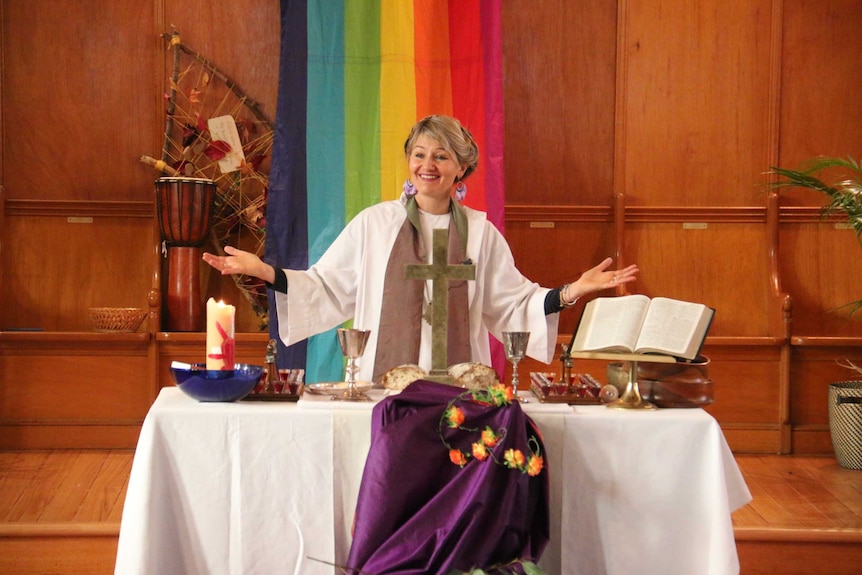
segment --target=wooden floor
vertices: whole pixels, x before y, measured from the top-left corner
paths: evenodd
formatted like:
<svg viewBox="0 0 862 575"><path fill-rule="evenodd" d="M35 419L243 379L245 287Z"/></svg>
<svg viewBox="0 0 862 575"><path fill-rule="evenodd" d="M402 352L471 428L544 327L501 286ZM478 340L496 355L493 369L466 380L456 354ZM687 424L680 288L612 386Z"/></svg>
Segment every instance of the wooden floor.
<svg viewBox="0 0 862 575"><path fill-rule="evenodd" d="M97 575L112 573L123 503L133 456L133 451L48 451L44 452L0 452L0 574L29 574ZM841 468L833 457L738 455L737 460L753 496L750 504L734 513L733 520L743 575L862 574L862 472Z"/></svg>

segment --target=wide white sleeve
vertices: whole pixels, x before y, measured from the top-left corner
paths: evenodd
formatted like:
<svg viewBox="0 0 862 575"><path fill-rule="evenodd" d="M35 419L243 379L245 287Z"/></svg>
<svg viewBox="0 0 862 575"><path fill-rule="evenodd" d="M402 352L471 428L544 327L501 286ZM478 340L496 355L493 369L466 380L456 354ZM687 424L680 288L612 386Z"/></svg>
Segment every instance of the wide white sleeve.
<svg viewBox="0 0 862 575"><path fill-rule="evenodd" d="M546 295L550 290L528 279L517 268L510 248L501 233L488 221L485 226L484 239L480 253L477 272L482 276L479 295L483 301L482 319L489 332L501 341L503 331L530 331L527 355L545 363L552 363L555 353L559 314L545 315L544 303Z"/></svg>
<svg viewBox="0 0 862 575"><path fill-rule="evenodd" d="M365 218L357 216L349 223L315 264L307 270L285 270L288 287L286 294L276 293L279 334L285 345L290 345L337 326L354 316L356 300L357 280L365 256L364 241Z"/></svg>

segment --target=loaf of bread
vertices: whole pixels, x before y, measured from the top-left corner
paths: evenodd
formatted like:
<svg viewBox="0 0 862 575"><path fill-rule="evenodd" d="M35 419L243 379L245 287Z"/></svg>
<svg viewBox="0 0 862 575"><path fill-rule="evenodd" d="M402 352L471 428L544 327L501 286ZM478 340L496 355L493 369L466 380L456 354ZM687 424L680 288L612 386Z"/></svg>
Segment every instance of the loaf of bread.
<svg viewBox="0 0 862 575"><path fill-rule="evenodd" d="M492 368L483 364L470 362L453 365L449 369L449 374L455 381L456 386L472 390L487 388L500 382L497 372Z"/></svg>
<svg viewBox="0 0 862 575"><path fill-rule="evenodd" d="M388 371L382 376L381 383L384 388L390 390L402 390L415 381L425 378L427 374L424 370L417 365L409 364L393 368Z"/></svg>

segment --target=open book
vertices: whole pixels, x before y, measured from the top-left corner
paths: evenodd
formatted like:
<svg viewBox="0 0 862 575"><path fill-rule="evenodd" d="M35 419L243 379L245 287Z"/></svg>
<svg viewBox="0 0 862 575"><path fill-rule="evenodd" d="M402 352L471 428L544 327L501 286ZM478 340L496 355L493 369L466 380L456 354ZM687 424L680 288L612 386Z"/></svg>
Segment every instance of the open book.
<svg viewBox="0 0 862 575"><path fill-rule="evenodd" d="M644 295L630 295L626 296L597 298L587 303L574 337L570 351L589 352L657 353L692 360L698 356L713 318L714 310L706 305L660 297L650 298Z"/></svg>

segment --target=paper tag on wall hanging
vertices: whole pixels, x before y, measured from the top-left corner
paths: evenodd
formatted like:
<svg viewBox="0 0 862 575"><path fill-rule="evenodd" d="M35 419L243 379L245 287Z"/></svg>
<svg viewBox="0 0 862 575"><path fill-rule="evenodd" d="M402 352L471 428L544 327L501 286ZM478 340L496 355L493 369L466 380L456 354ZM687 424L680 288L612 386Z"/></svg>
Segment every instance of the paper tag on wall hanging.
<svg viewBox="0 0 862 575"><path fill-rule="evenodd" d="M245 158L235 121L233 117L229 115L226 115L208 119L207 123L210 133L211 141L224 141L230 146L230 150L223 158L218 161L219 168L222 173L229 173L238 170Z"/></svg>

